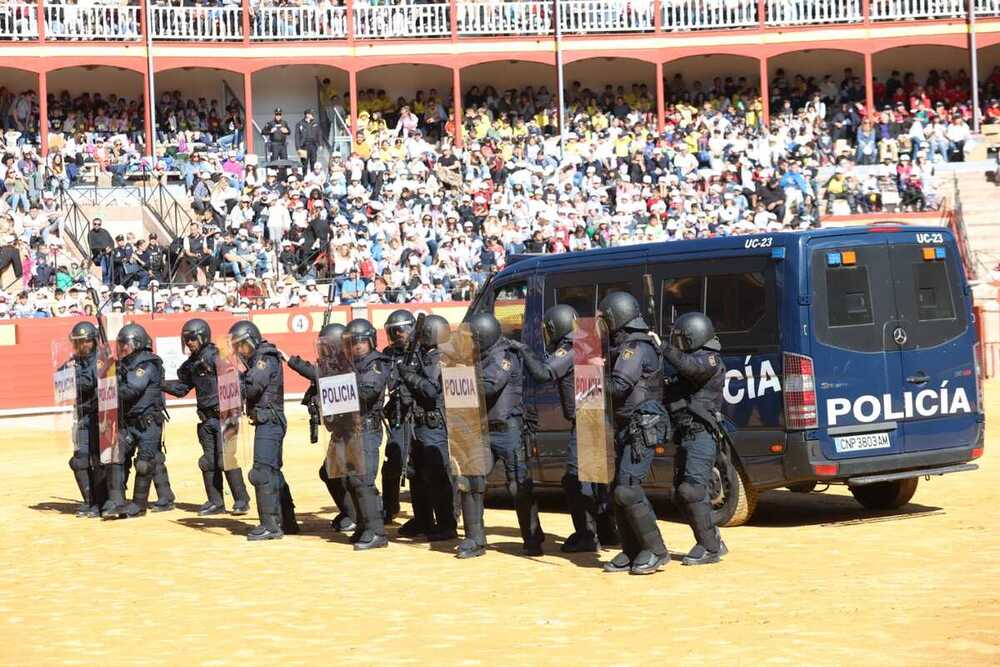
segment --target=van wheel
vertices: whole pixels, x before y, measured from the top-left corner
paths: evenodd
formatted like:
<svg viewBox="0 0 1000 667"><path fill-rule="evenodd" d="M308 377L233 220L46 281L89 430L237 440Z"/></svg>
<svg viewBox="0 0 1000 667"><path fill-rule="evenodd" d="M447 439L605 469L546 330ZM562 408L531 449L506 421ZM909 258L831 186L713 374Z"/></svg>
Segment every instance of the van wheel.
<svg viewBox="0 0 1000 667"><path fill-rule="evenodd" d="M818 484L817 480L802 482L789 485L786 488L792 492L806 494L814 491Z"/></svg>
<svg viewBox="0 0 1000 667"><path fill-rule="evenodd" d="M717 458L713 473L713 478L710 493L713 510L713 518L715 525L722 527L731 527L743 525L749 520L755 508L757 494L747 485L745 477L738 465L733 463L727 452L722 452Z"/></svg>
<svg viewBox="0 0 1000 667"><path fill-rule="evenodd" d="M906 479L849 487L852 494L858 502L868 509L877 510L897 509L910 501L915 492L920 478L916 477Z"/></svg>

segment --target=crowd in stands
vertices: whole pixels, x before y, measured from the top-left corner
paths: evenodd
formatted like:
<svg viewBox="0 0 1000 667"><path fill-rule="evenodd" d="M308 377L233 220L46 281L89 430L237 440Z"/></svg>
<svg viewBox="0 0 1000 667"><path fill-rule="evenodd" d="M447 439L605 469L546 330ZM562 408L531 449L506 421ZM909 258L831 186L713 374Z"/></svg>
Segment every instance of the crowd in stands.
<svg viewBox="0 0 1000 667"><path fill-rule="evenodd" d="M464 147L456 147L452 100L432 88L394 101L384 90L359 90L358 125L346 153L313 160L317 118L344 118L350 100L327 82L324 109L283 133L281 113L264 133L288 143L261 147L264 155L281 158L277 169L243 150L241 108L167 92L158 100L158 156L147 167L160 174L176 173L194 216L187 234L171 242L143 234L112 237L96 219L86 242L94 264L72 258L60 226L58 190L74 181L73 171L101 157L88 147L107 145L129 165L141 165L141 105L116 97L53 95L49 131L68 137L46 161L23 139L6 143L0 175L0 272L13 256L26 295L0 304L0 314L72 315L93 307L84 287L97 285L116 310L161 312L263 308L334 303L437 301L470 298L478 284L516 253L556 253L648 242L802 229L819 225L822 217L855 213L934 210L943 200L937 164L964 159L970 116L965 72L932 71L923 83L895 72L875 87L876 113L867 114L864 89L854 72L811 78L777 72L770 84L770 124L766 127L758 88L741 77L721 77L702 84L674 76L666 87L666 127L657 133L654 95L644 83L591 89L572 81L565 92L566 126L561 148L556 96L544 86L507 90L472 85L462 98ZM0 93L0 119L11 131L30 138L33 93ZM1000 106L994 97L984 97L984 120L1000 123ZM997 92L1000 67L984 83L983 93Z"/></svg>

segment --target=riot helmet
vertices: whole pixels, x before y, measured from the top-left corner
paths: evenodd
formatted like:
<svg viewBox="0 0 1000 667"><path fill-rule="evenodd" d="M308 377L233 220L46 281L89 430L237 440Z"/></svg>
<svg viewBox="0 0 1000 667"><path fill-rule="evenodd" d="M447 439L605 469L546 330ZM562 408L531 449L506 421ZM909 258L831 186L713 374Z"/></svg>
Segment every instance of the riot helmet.
<svg viewBox="0 0 1000 667"><path fill-rule="evenodd" d="M74 325L70 333L69 338L73 346L74 352L77 356L85 357L90 355L95 349L99 335L98 330L90 321L83 321Z"/></svg>
<svg viewBox="0 0 1000 667"><path fill-rule="evenodd" d="M430 315L425 318L421 334L421 338L419 342L426 348L431 348L436 347L448 341L451 334L450 325L446 319L438 315Z"/></svg>
<svg viewBox="0 0 1000 667"><path fill-rule="evenodd" d="M241 320L234 324L229 331L229 338L232 349L244 360L248 359L253 353L263 340L260 332L257 326L251 322L246 320Z"/></svg>
<svg viewBox="0 0 1000 667"><path fill-rule="evenodd" d="M390 314L385 323L384 329L391 343L400 346L406 345L413 331L416 320L410 311L402 309L397 309Z"/></svg>
<svg viewBox="0 0 1000 667"><path fill-rule="evenodd" d="M711 320L705 314L695 311L685 313L676 319L670 331L670 343L675 347L685 352L692 352L704 347L718 351L720 349Z"/></svg>
<svg viewBox="0 0 1000 667"><path fill-rule="evenodd" d="M117 346L118 358L122 359L142 350L150 350L152 347L152 342L146 330L140 325L134 323L130 323L122 327L117 336Z"/></svg>
<svg viewBox="0 0 1000 667"><path fill-rule="evenodd" d="M546 349L552 350L566 337L575 330L578 315L575 309L568 305L560 304L551 307L545 311L542 320L543 338Z"/></svg>
<svg viewBox="0 0 1000 667"><path fill-rule="evenodd" d="M469 318L467 323L472 334L479 348L480 354L484 353L492 347L500 338L502 334L501 326L498 320L490 313L478 313Z"/></svg>
<svg viewBox="0 0 1000 667"><path fill-rule="evenodd" d="M211 330L207 322L200 318L196 318L187 321L182 327L181 336L182 343L194 354L206 346L211 339ZM191 343L197 343L197 347L191 348Z"/></svg>
<svg viewBox="0 0 1000 667"><path fill-rule="evenodd" d="M342 324L336 323L328 324L321 329L318 338L318 348L319 356L323 358L331 358L337 354L340 350L342 345L342 338L346 327Z"/></svg>
<svg viewBox="0 0 1000 667"><path fill-rule="evenodd" d="M648 326L643 319L638 301L629 292L611 292L602 299L598 307L598 314L606 323L611 334L616 334L625 328L641 331L648 331Z"/></svg>
<svg viewBox="0 0 1000 667"><path fill-rule="evenodd" d="M375 347L377 334L377 329L367 320L360 317L349 322L344 330L343 335L349 342L351 346L351 354L355 357L360 357L365 355L372 351ZM364 347L358 348L359 345L363 346L367 344L367 351Z"/></svg>

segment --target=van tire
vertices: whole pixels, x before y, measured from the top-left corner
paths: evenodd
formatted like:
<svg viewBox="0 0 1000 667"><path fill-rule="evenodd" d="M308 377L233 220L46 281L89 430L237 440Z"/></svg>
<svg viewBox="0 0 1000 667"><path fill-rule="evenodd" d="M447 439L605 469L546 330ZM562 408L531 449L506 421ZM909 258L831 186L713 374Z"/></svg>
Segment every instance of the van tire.
<svg viewBox="0 0 1000 667"><path fill-rule="evenodd" d="M723 452L717 459L715 469L716 474L724 480L725 502L721 505L717 506L713 503L713 519L716 526L725 527L741 526L748 522L755 509L757 494L747 483L746 477L739 464L732 461L729 457L728 452Z"/></svg>
<svg viewBox="0 0 1000 667"><path fill-rule="evenodd" d="M896 509L908 503L912 499L920 478L914 477L906 479L849 487L852 494L857 501L867 509L876 510L883 510Z"/></svg>

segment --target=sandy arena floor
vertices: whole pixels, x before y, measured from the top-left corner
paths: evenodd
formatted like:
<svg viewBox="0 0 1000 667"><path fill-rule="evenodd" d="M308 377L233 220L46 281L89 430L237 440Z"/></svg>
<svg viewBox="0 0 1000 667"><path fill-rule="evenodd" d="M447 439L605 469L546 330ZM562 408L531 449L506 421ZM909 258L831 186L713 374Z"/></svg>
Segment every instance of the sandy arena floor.
<svg viewBox="0 0 1000 667"><path fill-rule="evenodd" d="M197 517L194 511L203 500L191 411L177 411L168 429L168 461L179 509L131 521L106 522L74 518L77 492L67 465L68 453L47 427L0 427L0 520L4 533L0 564L7 574L0 589L0 665L163 665L436 664L440 665L651 664L809 664L1000 665L1000 535L991 516L1000 502L999 439L993 422L981 471L922 481L913 503L890 515L865 514L843 489L805 496L776 491L763 496L752 525L724 531L732 554L719 566L686 569L675 562L654 577L606 576L598 567L616 552L565 557L556 546L572 529L557 497L547 498L542 518L549 554L539 559L522 558L513 510L487 509L490 553L468 562L453 559L447 548L395 541L385 550L361 554L327 529L332 504L316 474L321 451L308 443L304 412L296 415L286 446L286 471L305 532L276 542L249 543L243 538L254 517ZM686 551L692 542L689 530L669 508L660 524L671 551ZM989 387L990 408L1000 410L1000 383Z"/></svg>

